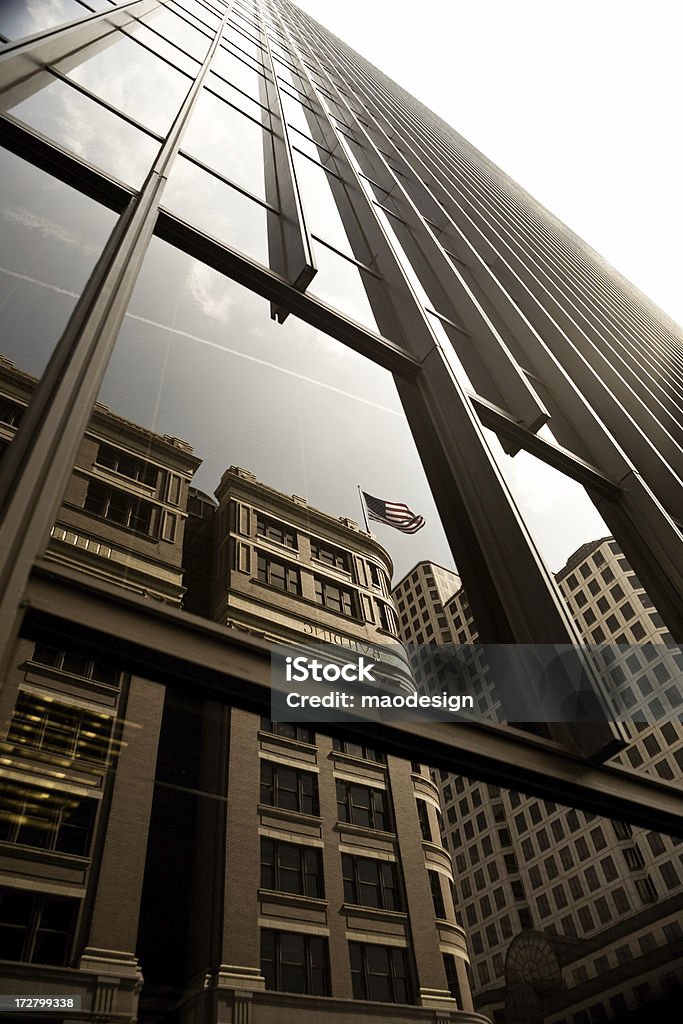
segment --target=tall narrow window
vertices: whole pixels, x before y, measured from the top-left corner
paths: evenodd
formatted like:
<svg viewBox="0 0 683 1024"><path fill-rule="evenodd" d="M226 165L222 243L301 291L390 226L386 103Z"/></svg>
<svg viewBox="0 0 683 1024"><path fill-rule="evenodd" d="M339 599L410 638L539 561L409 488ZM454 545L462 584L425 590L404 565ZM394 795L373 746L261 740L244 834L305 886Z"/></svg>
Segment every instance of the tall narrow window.
<svg viewBox="0 0 683 1024"><path fill-rule="evenodd" d="M330 994L328 940L316 936L263 929L261 933L261 969L266 981L266 989L271 990L323 996Z"/></svg>
<svg viewBox="0 0 683 1024"><path fill-rule="evenodd" d="M357 999L396 1003L409 1003L411 999L406 950L394 947L386 947L369 943L349 942L353 991L353 997Z"/></svg>
<svg viewBox="0 0 683 1024"><path fill-rule="evenodd" d="M318 780L314 774L291 768L285 765L262 760L261 768L260 798L262 803L277 807L315 815L319 814L318 791Z"/></svg>
<svg viewBox="0 0 683 1024"><path fill-rule="evenodd" d="M336 780L338 816L340 821L380 830L387 830L389 826L386 795L385 791L355 784L344 780Z"/></svg>

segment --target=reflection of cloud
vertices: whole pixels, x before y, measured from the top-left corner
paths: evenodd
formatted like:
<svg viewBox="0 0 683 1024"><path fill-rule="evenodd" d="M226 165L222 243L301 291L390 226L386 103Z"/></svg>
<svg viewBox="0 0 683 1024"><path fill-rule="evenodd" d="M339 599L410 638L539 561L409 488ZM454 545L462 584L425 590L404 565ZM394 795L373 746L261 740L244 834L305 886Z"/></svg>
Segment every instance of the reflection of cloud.
<svg viewBox="0 0 683 1024"><path fill-rule="evenodd" d="M76 299L79 297L79 293L74 292L36 279L24 274L14 272L4 267L0 267L0 272L10 276L24 281Z"/></svg>
<svg viewBox="0 0 683 1024"><path fill-rule="evenodd" d="M382 405L369 399L364 398L339 388L278 365L269 361L231 349L212 341L135 314L127 313L126 317L131 320L137 321L169 332L180 337L199 343L219 351L262 366L320 388L392 415L402 417L402 412Z"/></svg>
<svg viewBox="0 0 683 1024"><path fill-rule="evenodd" d="M218 277L209 267L194 261L187 277L188 286L192 295L206 316L222 323L227 324L231 319L234 306L234 298L225 289L222 278Z"/></svg>
<svg viewBox="0 0 683 1024"><path fill-rule="evenodd" d="M88 254L94 256L98 256L101 248L86 240L83 236L55 222L40 216L23 207L3 207L0 211L5 220L29 229L38 231L46 238L55 239L64 245L75 247Z"/></svg>

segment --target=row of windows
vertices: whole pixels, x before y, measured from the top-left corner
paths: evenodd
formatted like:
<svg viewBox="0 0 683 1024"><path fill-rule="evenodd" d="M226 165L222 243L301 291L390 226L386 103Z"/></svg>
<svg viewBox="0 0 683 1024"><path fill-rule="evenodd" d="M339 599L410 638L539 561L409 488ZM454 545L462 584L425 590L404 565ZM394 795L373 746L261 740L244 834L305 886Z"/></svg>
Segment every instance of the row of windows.
<svg viewBox="0 0 683 1024"><path fill-rule="evenodd" d="M260 799L261 803L306 814L319 815L318 780L316 774L262 759L261 764ZM338 779L336 783L338 821L387 832L391 824L387 794L382 790Z"/></svg>
<svg viewBox="0 0 683 1024"><path fill-rule="evenodd" d="M270 990L325 996L331 995L328 943L327 939L316 936L262 929L261 934L261 969L266 981L266 988ZM354 999L394 1003L410 1003L412 996L406 949L354 942L349 942L349 952Z"/></svg>

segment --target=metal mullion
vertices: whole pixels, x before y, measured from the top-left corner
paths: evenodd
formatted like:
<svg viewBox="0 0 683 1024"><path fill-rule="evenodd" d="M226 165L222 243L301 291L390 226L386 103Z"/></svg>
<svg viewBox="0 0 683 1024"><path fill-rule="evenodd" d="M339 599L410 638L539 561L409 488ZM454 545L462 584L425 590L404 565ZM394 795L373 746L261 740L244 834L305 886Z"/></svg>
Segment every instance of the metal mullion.
<svg viewBox="0 0 683 1024"><path fill-rule="evenodd" d="M26 631L30 638L55 643L70 639L109 655L126 670L183 692L201 688L230 704L260 714L269 714L271 696L271 651L269 643L242 633L238 636L216 623L135 594L106 581L84 576L76 569L42 560L34 566L26 591ZM580 761L545 739L504 726L488 724L412 723L408 725L372 723L372 738L388 753L480 780L668 834L683 837L683 801L677 788L652 777ZM350 722L336 728L330 723L329 732L368 743L368 728Z"/></svg>
<svg viewBox="0 0 683 1024"><path fill-rule="evenodd" d="M220 42L219 47L238 60L251 70L262 77L265 77L265 69L261 63L258 68L252 65L258 63L245 52L240 50L239 53L234 52L238 47L226 40ZM251 61L254 63L247 63Z"/></svg>
<svg viewBox="0 0 683 1024"><path fill-rule="evenodd" d="M281 305L290 313L393 373L399 373L406 379L419 373L419 363L392 340L374 333L316 297L299 291L283 278L221 242L201 232L178 217L161 208L154 233L219 272L245 286L276 305Z"/></svg>
<svg viewBox="0 0 683 1024"><path fill-rule="evenodd" d="M206 84L203 88L219 99L228 106L258 126L263 131L267 134L272 134L272 128L266 125L260 120L245 111ZM264 113L269 113L268 108L259 102L258 104Z"/></svg>
<svg viewBox="0 0 683 1024"><path fill-rule="evenodd" d="M365 205L358 212L386 288L367 292L380 330L391 335L398 326L410 349L421 364L421 373L411 381L396 379L397 388L452 549L479 625L480 635L493 641L528 642L563 642L581 646L581 638L555 584L517 510L486 441L476 412L452 371L422 307L348 156L340 143L340 156L334 156ZM625 732L608 721L608 712L600 682L587 661L583 663L598 702L604 707L602 722L580 730L569 725L552 728L566 741L589 755L603 757L623 745ZM302 78L314 97L318 93L301 61L301 55L289 36L290 45L302 68ZM323 136L335 134L328 112L319 102L322 118L319 128ZM518 590L523 580L527 601L520 601ZM505 553L501 547L501 537L505 537Z"/></svg>
<svg viewBox="0 0 683 1024"><path fill-rule="evenodd" d="M121 213L132 197L133 189L108 176L93 165L79 159L38 132L7 114L0 113L0 125L2 129L2 148L6 149L39 168L48 169L50 174L117 213Z"/></svg>
<svg viewBox="0 0 683 1024"><path fill-rule="evenodd" d="M187 151L181 149L178 151L181 156L218 180L227 186L275 215L279 215L279 210L273 207L266 201L237 184L215 169Z"/></svg>
<svg viewBox="0 0 683 1024"><path fill-rule="evenodd" d="M332 156L331 151L327 149L319 143L316 143L313 139L300 129L288 122L287 122L289 130L302 137L315 146L324 150L328 155ZM292 142L292 148L301 153L302 155L311 157L303 150L299 149L296 142Z"/></svg>
<svg viewBox="0 0 683 1024"><path fill-rule="evenodd" d="M449 204L464 214L478 234L477 242L470 241L460 228L455 220L451 222L461 241L456 247L468 268L473 282L481 286L482 279L504 322L507 317L512 317L517 329L512 336L528 339L531 344L527 351L527 359L535 365L534 351L545 352L545 345L524 313L519 308L519 289L511 291L501 279L500 267L504 265L504 257L492 247L490 242L483 233L483 228L469 217L443 183L430 172L423 159L417 156L423 168L421 177L433 183L444 195L444 215ZM578 401L578 412L589 413L594 426L598 419L586 399L591 398L594 408L604 407L605 397L610 404L615 406L617 416L621 418L623 411L612 392L606 388L595 374L586 376L583 358L577 350L578 365L574 367L574 380L592 380L598 388L598 395L588 393L584 401ZM678 495L678 483L672 480L670 468L659 461L654 473L659 480L657 490L661 497L669 494L669 505L674 493ZM564 386L554 391L555 399L577 405L576 387L564 372ZM546 318L550 318L555 331L561 338L558 342L566 359L567 339L535 294L520 280L520 284L536 303ZM377 126L394 150L396 157L405 168L410 178L421 185L419 178L404 156L396 150L386 132ZM630 463L622 463L623 468L620 473L611 456L611 465L603 467L608 474L617 480L630 471ZM631 450L642 450L644 438L634 422L630 438ZM555 375L553 366L546 361L546 372L535 366L537 373L545 380ZM588 430L584 435L589 450L595 436L592 430ZM544 323L542 330L543 337L548 338L548 326ZM492 273L490 264L497 260L496 273ZM483 256L480 252L479 237L484 244ZM618 464L621 460L621 453L615 457ZM451 244L458 236L451 235ZM605 449L612 455L609 444ZM650 463L650 477L654 471ZM403 141L409 150L411 145ZM658 450L655 457L660 460ZM644 463L648 456L644 453ZM476 261L472 265L472 256ZM648 450L654 446L647 445Z"/></svg>
<svg viewBox="0 0 683 1024"><path fill-rule="evenodd" d="M406 227L405 233L397 226L399 242L410 241L412 248L406 251L406 256L431 300L438 308L450 311L452 320L461 321L475 343L462 354L462 360L478 391L490 399L495 397L496 404L509 408L510 412L530 429L537 430L549 419L549 412L513 357L503 339L490 322L460 273L448 258L440 244L406 191L378 152L369 133L357 122L349 106L333 84L337 97L334 101L346 115L351 115L361 151L353 153L362 168L396 203Z"/></svg>
<svg viewBox="0 0 683 1024"><path fill-rule="evenodd" d="M515 335L522 343L528 365L552 388L553 397L567 412L567 424L571 433L576 432L597 466L610 477L624 484L620 501L594 499L604 519L631 561L673 632L683 632L683 569L680 534L675 523L658 502L656 494L669 496L669 506L676 509L680 486L657 448L649 442L612 393L586 365L580 353L563 333L535 295L498 254L494 275L488 260L480 257L475 244L462 234L465 261L476 285L483 286L503 317L512 316L517 328ZM444 191L445 211L449 206L463 212L485 244L484 253L490 253L490 243L476 223L472 221L449 191L418 157L423 169L422 177ZM604 426L594 410L605 408L605 398L614 411L611 420L628 429L629 458L610 432L610 420ZM520 285L543 315L541 334L536 333L528 302L520 301ZM564 357L562 364L545 342L554 338ZM634 450L645 472L643 477L633 469L632 454ZM397 157L412 177L418 177L401 153ZM566 365L568 353L573 353L572 376L568 375ZM576 389L574 381L582 381L586 395ZM656 572L652 567L665 566L665 572ZM500 270L505 267L509 278Z"/></svg>
<svg viewBox="0 0 683 1024"><path fill-rule="evenodd" d="M268 219L269 260L273 270L289 281L297 290L305 291L317 272L316 265L302 206L285 115L267 33L263 31L266 72L263 83L270 118L270 146L264 146L264 160L266 197L271 204L280 210L280 217ZM271 303L271 316L282 324L289 311Z"/></svg>
<svg viewBox="0 0 683 1024"><path fill-rule="evenodd" d="M267 111L267 108L259 101L250 96L228 79L214 69L209 72L225 84L228 85L242 96L259 106L262 110ZM241 112L249 116L243 109L236 106L235 104L228 100L214 88L205 84L205 90L215 96L219 98ZM262 129L264 127L261 121L256 121Z"/></svg>
<svg viewBox="0 0 683 1024"><path fill-rule="evenodd" d="M382 276L370 267L362 262L337 248L333 244L321 237L311 233L311 237L326 248L333 252L338 256L356 267L365 274L369 274L379 281L382 281Z"/></svg>
<svg viewBox="0 0 683 1024"><path fill-rule="evenodd" d="M215 36L211 30L207 30L207 26L201 24L198 19L196 21L190 20L195 17L183 8L177 9L178 5L171 7L168 1L162 6L166 9L177 16L189 26L204 35L211 41ZM197 60L196 57L191 59ZM174 1L170 0L171 4Z"/></svg>
<svg viewBox="0 0 683 1024"><path fill-rule="evenodd" d="M200 91L228 15L227 11L198 75L182 103L168 135L138 196L133 197L116 225L80 297L33 396L22 423L0 466L0 494L6 496L0 508L0 619L3 640L0 649L0 672L8 663L22 611L20 602L34 558L43 551L70 477L81 441L95 402L157 220L160 197L190 115Z"/></svg>
<svg viewBox="0 0 683 1024"><path fill-rule="evenodd" d="M119 31L133 41L144 48L149 52L171 66L180 73L193 80L194 76L189 72L181 68L176 64L170 58L163 55L136 36L130 33L126 27L121 27ZM197 71L201 66L201 62L195 57L176 43L173 42L156 29L149 23L140 19L135 19L144 27L159 39L171 46L198 66Z"/></svg>

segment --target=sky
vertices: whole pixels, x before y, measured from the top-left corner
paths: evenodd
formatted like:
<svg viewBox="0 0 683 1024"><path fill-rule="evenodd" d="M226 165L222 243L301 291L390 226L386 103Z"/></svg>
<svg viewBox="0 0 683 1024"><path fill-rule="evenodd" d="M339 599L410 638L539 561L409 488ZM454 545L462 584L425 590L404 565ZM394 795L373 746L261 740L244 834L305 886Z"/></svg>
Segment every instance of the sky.
<svg viewBox="0 0 683 1024"><path fill-rule="evenodd" d="M298 0L300 6L437 113L561 219L679 323L683 322L683 250L679 243L683 233L680 50L683 10L672 0L516 0L419 0L419 18L412 18L409 6L385 0Z"/></svg>

